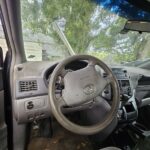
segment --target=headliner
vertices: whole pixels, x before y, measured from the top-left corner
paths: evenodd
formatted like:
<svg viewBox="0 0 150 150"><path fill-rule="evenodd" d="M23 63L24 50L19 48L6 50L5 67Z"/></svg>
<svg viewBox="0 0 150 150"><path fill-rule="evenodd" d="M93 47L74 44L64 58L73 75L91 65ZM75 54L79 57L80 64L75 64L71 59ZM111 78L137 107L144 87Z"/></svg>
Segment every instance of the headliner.
<svg viewBox="0 0 150 150"><path fill-rule="evenodd" d="M116 14L118 14L118 15L128 19L129 20L145 20L150 21L150 2L149 2L145 0L93 0L97 3L104 8L107 9Z"/></svg>

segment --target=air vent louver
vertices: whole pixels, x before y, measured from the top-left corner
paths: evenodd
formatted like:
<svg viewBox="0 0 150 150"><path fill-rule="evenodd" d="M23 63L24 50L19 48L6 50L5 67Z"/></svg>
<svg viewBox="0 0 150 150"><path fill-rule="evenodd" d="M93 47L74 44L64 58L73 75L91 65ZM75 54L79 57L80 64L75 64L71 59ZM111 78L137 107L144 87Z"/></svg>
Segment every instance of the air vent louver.
<svg viewBox="0 0 150 150"><path fill-rule="evenodd" d="M34 91L37 90L38 86L37 88L37 81L35 80L32 80L28 81L19 81L19 91L22 92Z"/></svg>

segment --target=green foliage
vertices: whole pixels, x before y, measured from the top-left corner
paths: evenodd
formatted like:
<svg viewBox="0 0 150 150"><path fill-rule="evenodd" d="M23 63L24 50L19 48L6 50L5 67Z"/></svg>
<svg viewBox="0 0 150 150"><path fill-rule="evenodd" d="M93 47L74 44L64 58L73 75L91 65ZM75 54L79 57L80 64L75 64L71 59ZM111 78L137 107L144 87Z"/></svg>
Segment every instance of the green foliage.
<svg viewBox="0 0 150 150"><path fill-rule="evenodd" d="M117 61L118 63L123 62L130 62L136 60L135 57L134 53L132 52L130 52L126 53L128 52L121 54L119 53L114 55L114 59L116 63Z"/></svg>
<svg viewBox="0 0 150 150"><path fill-rule="evenodd" d="M89 51L88 54L91 55L92 55L100 59L100 60L104 60L104 61L108 58L109 54L107 51L100 51L102 52L96 51L91 51L93 52Z"/></svg>

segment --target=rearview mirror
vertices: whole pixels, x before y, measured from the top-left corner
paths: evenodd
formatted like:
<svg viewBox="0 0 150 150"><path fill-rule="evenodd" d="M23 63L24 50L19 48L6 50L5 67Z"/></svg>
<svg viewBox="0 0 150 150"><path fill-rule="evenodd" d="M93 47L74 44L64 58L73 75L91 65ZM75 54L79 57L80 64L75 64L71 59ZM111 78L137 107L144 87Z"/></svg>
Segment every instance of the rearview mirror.
<svg viewBox="0 0 150 150"><path fill-rule="evenodd" d="M125 25L123 31L122 29L121 33L125 33L131 30L132 31L137 31L142 33L143 32L150 32L150 22L146 21L142 21L128 20Z"/></svg>

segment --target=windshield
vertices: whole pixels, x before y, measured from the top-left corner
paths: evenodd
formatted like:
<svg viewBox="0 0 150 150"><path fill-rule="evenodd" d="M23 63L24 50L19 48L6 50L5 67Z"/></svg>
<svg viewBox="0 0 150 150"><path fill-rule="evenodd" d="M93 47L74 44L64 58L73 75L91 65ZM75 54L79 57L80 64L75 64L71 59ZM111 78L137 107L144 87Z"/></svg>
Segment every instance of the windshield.
<svg viewBox="0 0 150 150"><path fill-rule="evenodd" d="M73 54L72 50L77 54L87 54L94 55L108 64L120 64L131 65L138 64L138 62L142 62L150 58L150 53L149 49L150 45L150 33L142 33L134 32L130 31L125 34L121 34L120 32L123 28L128 18L123 16L121 17L111 9L112 10L106 9L104 7L92 1L88 0L82 0L82 4L80 0L39 0L21 0L22 19L23 33L25 51L27 60L30 61L55 61L60 60L68 56ZM60 30L59 33L54 26L54 22ZM64 40L65 37L68 42Z"/></svg>

